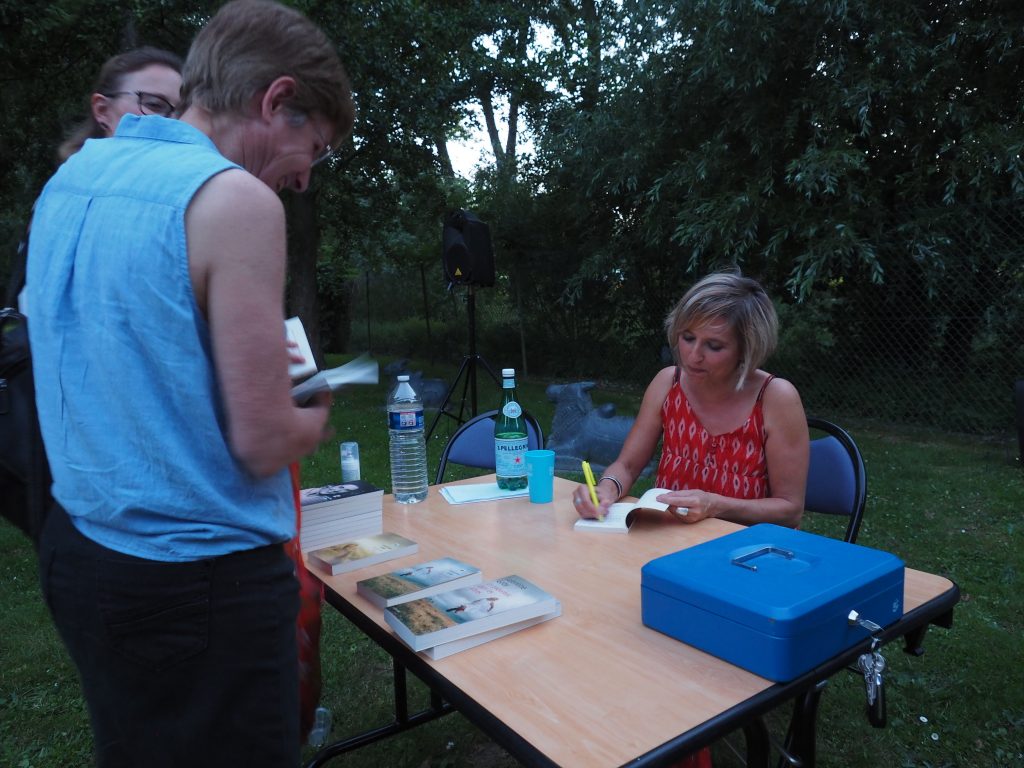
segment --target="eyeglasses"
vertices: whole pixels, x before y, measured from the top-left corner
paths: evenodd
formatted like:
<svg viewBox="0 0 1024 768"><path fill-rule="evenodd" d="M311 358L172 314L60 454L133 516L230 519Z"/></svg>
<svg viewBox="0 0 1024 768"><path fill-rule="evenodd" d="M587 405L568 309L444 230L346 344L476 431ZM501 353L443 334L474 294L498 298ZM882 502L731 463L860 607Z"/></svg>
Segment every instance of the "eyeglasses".
<svg viewBox="0 0 1024 768"><path fill-rule="evenodd" d="M328 143L314 121L310 120L310 114L304 111L292 108L288 110L291 117L292 126L299 127L307 123L311 124L323 148L313 160L310 167L313 167L328 159L334 152L334 148Z"/></svg>
<svg viewBox="0 0 1024 768"><path fill-rule="evenodd" d="M110 98L113 98L124 95L135 95L137 98L138 107L142 115L156 115L166 117L170 117L175 111L177 107L165 98L159 95L141 91L122 91L102 94Z"/></svg>
<svg viewBox="0 0 1024 768"><path fill-rule="evenodd" d="M318 138L323 146L323 148L317 157L312 161L311 168L321 163L326 160L332 155L334 151L332 147L325 139L319 128L316 125L316 123L311 121Z"/></svg>

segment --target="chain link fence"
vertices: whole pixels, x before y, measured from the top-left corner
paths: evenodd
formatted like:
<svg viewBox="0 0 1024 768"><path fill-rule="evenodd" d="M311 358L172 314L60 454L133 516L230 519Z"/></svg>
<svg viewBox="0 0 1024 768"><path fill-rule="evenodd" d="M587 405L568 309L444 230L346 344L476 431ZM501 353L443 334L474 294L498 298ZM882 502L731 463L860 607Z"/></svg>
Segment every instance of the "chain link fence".
<svg viewBox="0 0 1024 768"><path fill-rule="evenodd" d="M801 303L779 303L782 332L779 349L766 367L796 383L809 414L841 421L858 419L1001 439L1017 436L1013 386L1024 376L1024 224L1016 207L1002 204L895 213L877 225L876 250L885 275L882 284L851 278L836 280ZM545 326L549 318L518 318L515 299L497 288L480 291L476 319L479 350L487 359L527 367L530 375L560 381L588 379L643 387L664 361L663 337L651 334L643 344L605 339L597 343L569 343ZM443 293L440 265L422 280L399 281L394 274L361 275L351 317L352 343L364 349L370 335L375 352L456 365L469 346L465 304L459 292ZM426 299L419 289L422 284L435 286ZM579 357L585 348L596 350L599 357Z"/></svg>
<svg viewBox="0 0 1024 768"><path fill-rule="evenodd" d="M885 248L886 236L879 238L878 259L886 267L884 284L835 285L827 295L813 297L804 304L783 308L783 342L773 368L793 379L799 386L809 414L871 418L896 424L923 426L953 432L1002 437L1016 434L1013 396L1015 381L1024 378L1024 223L1014 206L1000 204L956 209L941 208L910 219L895 213L883 225L903 252Z"/></svg>

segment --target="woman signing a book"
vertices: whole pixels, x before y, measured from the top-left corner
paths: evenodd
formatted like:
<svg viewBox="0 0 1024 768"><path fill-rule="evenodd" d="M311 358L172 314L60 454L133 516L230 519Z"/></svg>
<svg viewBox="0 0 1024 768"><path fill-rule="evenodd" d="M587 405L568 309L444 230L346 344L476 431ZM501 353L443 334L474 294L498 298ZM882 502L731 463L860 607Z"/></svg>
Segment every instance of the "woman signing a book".
<svg viewBox="0 0 1024 768"><path fill-rule="evenodd" d="M573 491L573 503L580 517L598 517L628 491L652 457L661 437L663 444L655 485L672 491L658 497L681 520L691 524L712 516L743 524L772 523L796 528L802 516L809 455L808 425L799 394L792 384L759 368L776 348L778 323L773 304L759 283L736 272L715 272L702 279L685 294L665 320L666 332L678 364L659 371L647 388L638 414L617 459L608 467L596 485L598 508L593 505L586 485Z"/></svg>
<svg viewBox="0 0 1024 768"><path fill-rule="evenodd" d="M665 319L666 332L678 364L661 370L649 384L636 419L616 460L607 469L596 485L598 507L593 505L587 485L573 491L573 503L580 517L603 517L610 505L626 494L654 454L659 438L664 437L655 486L671 490L657 497L678 519L691 524L713 516L743 524L768 522L796 528L802 516L809 457L808 425L799 394L792 384L759 368L777 345L778 321L771 301L759 283L736 272L720 272L707 275L689 290ZM706 747L676 762L673 768L711 768L711 752Z"/></svg>

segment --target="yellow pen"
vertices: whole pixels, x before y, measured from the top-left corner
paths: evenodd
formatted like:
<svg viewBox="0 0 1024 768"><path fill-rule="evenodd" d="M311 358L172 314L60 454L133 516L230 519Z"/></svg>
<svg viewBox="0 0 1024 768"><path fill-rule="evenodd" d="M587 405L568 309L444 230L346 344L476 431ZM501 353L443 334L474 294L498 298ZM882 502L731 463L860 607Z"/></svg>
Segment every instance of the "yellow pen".
<svg viewBox="0 0 1024 768"><path fill-rule="evenodd" d="M596 484L592 470L588 462L584 460L582 464L583 471L592 502L598 512L598 520L603 522L605 516L601 513L598 498L596 492Z"/></svg>

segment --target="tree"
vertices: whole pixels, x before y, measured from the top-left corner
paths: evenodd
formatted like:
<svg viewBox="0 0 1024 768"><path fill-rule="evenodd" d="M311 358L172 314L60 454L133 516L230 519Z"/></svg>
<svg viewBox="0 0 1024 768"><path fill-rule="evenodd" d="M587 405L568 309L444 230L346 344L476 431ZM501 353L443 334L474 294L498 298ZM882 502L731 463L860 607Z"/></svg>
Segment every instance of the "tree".
<svg viewBox="0 0 1024 768"><path fill-rule="evenodd" d="M0 38L0 81L3 85L4 110L0 116L0 241L0 277L6 277L15 242L22 234L30 216L31 204L56 166L56 148L73 123L85 117L91 84L104 60L120 51L147 43L183 54L203 18L205 4L183 0L137 0L130 8L96 0L59 0L43 4L7 1L0 4L3 34Z"/></svg>
<svg viewBox="0 0 1024 768"><path fill-rule="evenodd" d="M950 260L970 259L981 272L998 268L999 256L989 263L984 250L950 251L949 217L936 216L936 209L1021 197L1020 149L1023 144L1021 80L1024 9L1008 2L811 2L777 3L706 0L692 3L634 2L600 8L601 48L607 52L598 64L584 54L583 37L563 32L558 39L581 41L558 55L599 78L596 102L591 78L574 71L559 80L566 94L548 109L539 130L537 224L542 211L557 211L562 233L538 225L533 230L578 267L562 299L593 304L625 294L633 300L616 323L652 329L689 279L722 264L740 263L779 296L799 299L843 285L903 282L919 291L935 290ZM898 211L899 221L883 213Z"/></svg>

